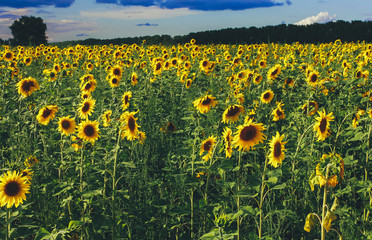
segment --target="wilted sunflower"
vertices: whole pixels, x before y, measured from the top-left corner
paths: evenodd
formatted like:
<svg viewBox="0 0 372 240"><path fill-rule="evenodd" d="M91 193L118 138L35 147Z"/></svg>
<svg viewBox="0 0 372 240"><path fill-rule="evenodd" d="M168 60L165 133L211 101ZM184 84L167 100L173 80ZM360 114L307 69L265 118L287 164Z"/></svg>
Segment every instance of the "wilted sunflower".
<svg viewBox="0 0 372 240"><path fill-rule="evenodd" d="M239 105L231 105L224 111L223 116L222 122L225 123L233 123L237 121L238 121L240 112L241 113L244 113L245 110L243 106Z"/></svg>
<svg viewBox="0 0 372 240"><path fill-rule="evenodd" d="M88 120L81 122L78 127L78 137L84 140L84 141L88 141L94 144L96 140L100 137L99 134L100 134L99 127L99 123L96 121L91 121Z"/></svg>
<svg viewBox="0 0 372 240"><path fill-rule="evenodd" d="M24 165L27 167L31 167L39 162L37 158L34 156L30 156L24 161Z"/></svg>
<svg viewBox="0 0 372 240"><path fill-rule="evenodd" d="M163 128L162 126L160 130L164 132L173 132L177 131L177 128L173 122L169 121Z"/></svg>
<svg viewBox="0 0 372 240"><path fill-rule="evenodd" d="M128 108L129 106L129 102L132 96L132 92L130 91L126 92L124 92L122 99L122 105L123 109L121 110L124 110Z"/></svg>
<svg viewBox="0 0 372 240"><path fill-rule="evenodd" d="M36 117L39 123L43 125L48 125L49 121L53 119L54 119L55 115L58 110L58 107L55 105L49 105L40 109L37 116Z"/></svg>
<svg viewBox="0 0 372 240"><path fill-rule="evenodd" d="M268 164L270 164L275 168L276 168L281 165L285 157L284 151L286 151L285 147L283 146L288 142L282 142L284 135L280 135L279 132L276 132L276 136L273 136L273 137L270 143L270 149L269 160Z"/></svg>
<svg viewBox="0 0 372 240"><path fill-rule="evenodd" d="M14 204L16 208L17 207L18 207L20 203L21 205L25 199L26 201L26 196L25 194L29 192L30 184L25 177L15 171L11 172L12 171L9 171L3 175L0 179L0 205L1 207L6 205L7 208L11 208Z"/></svg>
<svg viewBox="0 0 372 240"><path fill-rule="evenodd" d="M112 113L112 111L110 110L108 110L104 112L102 116L103 122L104 122L103 125L104 127L108 127L110 125L109 123L111 119L110 118L110 117Z"/></svg>
<svg viewBox="0 0 372 240"><path fill-rule="evenodd" d="M261 98L260 98L262 103L266 103L266 104L270 103L274 96L274 95L273 91L269 90L266 91L261 94Z"/></svg>
<svg viewBox="0 0 372 240"><path fill-rule="evenodd" d="M139 131L138 134L139 138L139 142L142 144L143 144L146 138L146 136L145 132Z"/></svg>
<svg viewBox="0 0 372 240"><path fill-rule="evenodd" d="M319 117L316 117L317 122L316 122L314 126L314 130L317 134L318 139L316 140L319 141L324 141L330 134L329 129L330 131L330 124L329 122L334 120L334 117L332 112L327 115L324 109L322 110L324 111L318 111Z"/></svg>
<svg viewBox="0 0 372 240"><path fill-rule="evenodd" d="M223 137L225 145L224 150L225 148L225 154L227 158L230 158L232 155L233 150L232 147L232 142L233 138L232 137L232 130L230 128L226 127L224 130L223 135Z"/></svg>
<svg viewBox="0 0 372 240"><path fill-rule="evenodd" d="M283 119L285 118L284 109L283 111L282 106L285 105L281 102L277 102L277 108L273 110L272 114L274 117L273 116L273 121L278 121L279 119Z"/></svg>
<svg viewBox="0 0 372 240"><path fill-rule="evenodd" d="M62 133L62 134L67 136L75 131L76 127L76 123L74 119L69 116L65 117L59 118L58 125L58 131Z"/></svg>
<svg viewBox="0 0 372 240"><path fill-rule="evenodd" d="M195 107L202 113L206 113L212 108L210 107L215 107L218 103L218 101L214 99L216 98L210 95L208 95L203 97L202 97L198 99L193 102L194 107Z"/></svg>
<svg viewBox="0 0 372 240"><path fill-rule="evenodd" d="M25 99L28 95L29 96L35 91L39 89L39 85L37 81L33 78L31 77L27 77L29 78L26 78L17 83L18 93L22 95Z"/></svg>
<svg viewBox="0 0 372 240"><path fill-rule="evenodd" d="M318 109L318 105L317 102L313 101L308 102L310 103L305 103L302 107L303 114L306 114L310 116L315 114L316 113Z"/></svg>
<svg viewBox="0 0 372 240"><path fill-rule="evenodd" d="M83 119L87 119L92 113L94 109L96 100L95 100L91 98L87 98L82 101L78 110L79 112L79 116Z"/></svg>
<svg viewBox="0 0 372 240"><path fill-rule="evenodd" d="M239 147L239 151L240 150L246 151L249 150L254 146L263 141L266 137L262 132L265 129L262 123L257 123L253 122L253 119L248 119L246 123L237 127L237 131L233 139L233 143L234 147Z"/></svg>
<svg viewBox="0 0 372 240"><path fill-rule="evenodd" d="M208 161L212 155L214 146L216 143L217 142L217 138L212 135L213 136L210 136L201 143L200 154L201 157L205 150L207 153L202 159L206 161Z"/></svg>
<svg viewBox="0 0 372 240"><path fill-rule="evenodd" d="M126 140L132 141L139 138L139 132L138 128L141 127L137 124L136 120L139 119L134 117L134 116L138 111L136 112L126 112L122 114L121 119L123 127L122 128L123 131L121 135L122 138L126 137L128 139Z"/></svg>

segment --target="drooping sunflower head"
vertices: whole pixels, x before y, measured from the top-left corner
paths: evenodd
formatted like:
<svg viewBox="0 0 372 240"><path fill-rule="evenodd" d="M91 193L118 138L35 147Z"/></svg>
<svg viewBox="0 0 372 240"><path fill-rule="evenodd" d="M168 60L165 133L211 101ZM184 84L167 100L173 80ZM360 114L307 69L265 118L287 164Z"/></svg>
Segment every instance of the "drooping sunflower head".
<svg viewBox="0 0 372 240"><path fill-rule="evenodd" d="M303 114L306 114L310 116L315 114L316 113L318 109L318 105L317 102L313 101L308 102L310 103L305 103L302 107Z"/></svg>
<svg viewBox="0 0 372 240"><path fill-rule="evenodd" d="M225 145L225 154L227 158L230 158L232 155L233 150L232 147L232 139L233 141L232 134L232 130L229 128L227 126L224 130L223 135L223 137Z"/></svg>
<svg viewBox="0 0 372 240"><path fill-rule="evenodd" d="M94 144L96 140L100 137L99 134L100 134L99 127L99 123L96 121L91 121L88 120L81 122L78 127L78 137L84 140L84 141L88 141Z"/></svg>
<svg viewBox="0 0 372 240"><path fill-rule="evenodd" d="M133 72L131 76L131 85L136 85L138 82L138 76L136 72Z"/></svg>
<svg viewBox="0 0 372 240"><path fill-rule="evenodd" d="M79 116L83 119L87 119L88 117L88 116L92 115L95 105L96 100L95 100L91 98L87 98L82 101L78 110L79 112Z"/></svg>
<svg viewBox="0 0 372 240"><path fill-rule="evenodd" d="M74 119L69 116L65 117L59 118L58 125L58 131L62 133L64 135L68 136L70 134L74 133L76 128L76 123Z"/></svg>
<svg viewBox="0 0 372 240"><path fill-rule="evenodd" d="M234 136L233 143L234 147L239 147L239 151L240 150L246 151L249 150L256 145L263 141L266 137L262 132L265 128L262 123L257 123L253 122L253 119L250 119L243 125L238 126L237 131Z"/></svg>
<svg viewBox="0 0 372 240"><path fill-rule="evenodd" d="M104 112L102 116L103 121L103 125L104 127L108 127L110 125L109 122L111 121L110 117L112 113L112 110L108 110Z"/></svg>
<svg viewBox="0 0 372 240"><path fill-rule="evenodd" d="M95 79L91 79L93 80L90 80L86 82L82 85L81 91L85 93L85 92L87 93L91 93L96 89L97 81Z"/></svg>
<svg viewBox="0 0 372 240"><path fill-rule="evenodd" d="M30 96L33 92L39 89L39 85L37 81L33 78L29 77L30 78L26 78L17 83L18 91L18 93L22 95L24 97Z"/></svg>
<svg viewBox="0 0 372 240"><path fill-rule="evenodd" d="M276 79L280 73L281 71L281 66L278 64L276 64L276 65L269 69L268 73L267 74L267 79L272 80Z"/></svg>
<svg viewBox="0 0 372 240"><path fill-rule="evenodd" d="M272 165L275 169L276 168L281 165L285 157L284 151L286 151L285 147L283 146L288 142L283 142L284 135L280 135L279 132L276 132L276 136L273 136L273 137L270 143L270 152L269 157L268 155L269 160L268 164Z"/></svg>
<svg viewBox="0 0 372 240"><path fill-rule="evenodd" d="M201 143L200 152L200 156L202 156L204 152L208 152L207 153L203 158L203 160L208 161L210 158L212 154L213 149L217 141L217 138L212 135L213 136L210 136Z"/></svg>
<svg viewBox="0 0 372 240"><path fill-rule="evenodd" d="M185 83L185 86L188 90L190 88L193 81L191 80L193 79L188 78Z"/></svg>
<svg viewBox="0 0 372 240"><path fill-rule="evenodd" d="M132 98L132 92L130 91L126 92L125 91L122 97L122 105L123 109L121 110L124 110L128 108L129 106L130 99Z"/></svg>
<svg viewBox="0 0 372 240"><path fill-rule="evenodd" d="M272 113L273 117L273 121L277 121L281 119L284 119L285 118L284 109L283 111L282 106L285 105L281 102L277 102L277 108L274 109Z"/></svg>
<svg viewBox="0 0 372 240"><path fill-rule="evenodd" d="M231 105L224 111L223 116L222 122L225 123L233 123L239 120L239 115L245 111L244 107L240 105Z"/></svg>
<svg viewBox="0 0 372 240"><path fill-rule="evenodd" d="M6 205L7 208L11 208L13 205L16 207L23 203L24 200L26 200L26 196L25 194L29 192L30 184L24 176L23 178L21 174L15 171L11 172L12 171L9 171L3 175L0 179L0 205L1 207Z"/></svg>
<svg viewBox="0 0 372 240"><path fill-rule="evenodd" d="M53 119L54 119L55 115L58 110L58 107L55 105L49 105L40 109L36 118L37 118L38 122L43 125L48 125L49 121Z"/></svg>
<svg viewBox="0 0 372 240"><path fill-rule="evenodd" d="M261 102L266 104L270 103L274 96L274 95L273 91L269 90L266 91L261 94Z"/></svg>
<svg viewBox="0 0 372 240"><path fill-rule="evenodd" d="M215 107L218 103L218 101L212 95L209 95L202 97L198 99L193 102L194 107L195 107L202 113L206 113L212 108L210 107Z"/></svg>

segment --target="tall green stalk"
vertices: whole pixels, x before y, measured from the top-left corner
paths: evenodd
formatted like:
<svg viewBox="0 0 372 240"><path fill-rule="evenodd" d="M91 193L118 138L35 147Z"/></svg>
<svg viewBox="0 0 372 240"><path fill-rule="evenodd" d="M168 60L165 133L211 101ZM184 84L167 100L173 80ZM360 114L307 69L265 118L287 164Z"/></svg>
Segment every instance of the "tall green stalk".
<svg viewBox="0 0 372 240"><path fill-rule="evenodd" d="M243 151L239 151L238 164L237 181L237 190L239 193L240 189L240 182L241 164L241 152ZM239 240L240 238L240 217L238 214L237 221L237 239ZM238 194L237 199L237 212L241 211L240 210L240 198Z"/></svg>
<svg viewBox="0 0 372 240"><path fill-rule="evenodd" d="M113 221L112 228L112 238L113 240L116 239L116 211L115 206L116 188L117 182L116 177L117 159L118 152L120 147L119 145L120 143L121 133L122 131L120 127L119 130L117 138L117 142L115 148L114 162L112 178L113 178L112 193L112 217Z"/></svg>
<svg viewBox="0 0 372 240"><path fill-rule="evenodd" d="M324 226L323 226L326 214L326 210L327 206L326 204L327 200L327 186L329 174L329 165L330 167L329 163L326 168L325 182L324 189L323 199L322 212L321 230L321 240L325 240L325 230Z"/></svg>

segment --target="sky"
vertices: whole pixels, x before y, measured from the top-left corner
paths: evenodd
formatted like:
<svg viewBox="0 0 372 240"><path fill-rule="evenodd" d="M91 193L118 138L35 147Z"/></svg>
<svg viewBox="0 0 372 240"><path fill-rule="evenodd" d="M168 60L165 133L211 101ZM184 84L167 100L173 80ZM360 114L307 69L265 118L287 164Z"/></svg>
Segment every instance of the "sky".
<svg viewBox="0 0 372 240"><path fill-rule="evenodd" d="M58 42L70 40L81 40L89 38L106 39L141 36L166 35L174 36L187 34L193 32L230 28L271 26L281 24L293 24L304 25L314 23L324 23L337 20L352 21L356 20L365 21L372 21L372 0L0 0L0 38L6 40L13 37L9 28L13 22L23 16L41 17L47 26L48 42Z"/></svg>

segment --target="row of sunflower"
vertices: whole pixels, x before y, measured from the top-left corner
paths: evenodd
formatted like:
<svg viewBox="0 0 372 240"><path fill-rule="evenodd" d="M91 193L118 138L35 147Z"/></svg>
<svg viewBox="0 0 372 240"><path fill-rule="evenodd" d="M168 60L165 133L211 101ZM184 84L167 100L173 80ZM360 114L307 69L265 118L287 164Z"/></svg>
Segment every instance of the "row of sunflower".
<svg viewBox="0 0 372 240"><path fill-rule="evenodd" d="M348 238L360 238L370 236L369 204L372 200L370 176L370 146L372 113L370 76L372 45L364 42L352 43L305 44L199 45L194 40L183 45L118 45L86 46L78 45L61 48L56 46L16 47L2 46L0 54L1 96L0 101L2 158L1 167L4 172L0 185L0 204L10 208L14 205L20 212L19 220L11 224L17 237L38 235L46 232L68 238L77 236L82 239L119 238L154 239L172 238L193 239L220 237L241 239L270 238L303 239L321 237L333 238L339 235ZM23 159L34 159L39 163L25 169ZM21 228L21 221L37 227L26 231ZM331 209L327 203L337 198L338 206ZM312 231L318 219L322 227ZM31 204L26 207L20 206L25 200ZM0 230L10 234L7 227ZM11 222L7 217L4 226Z"/></svg>

